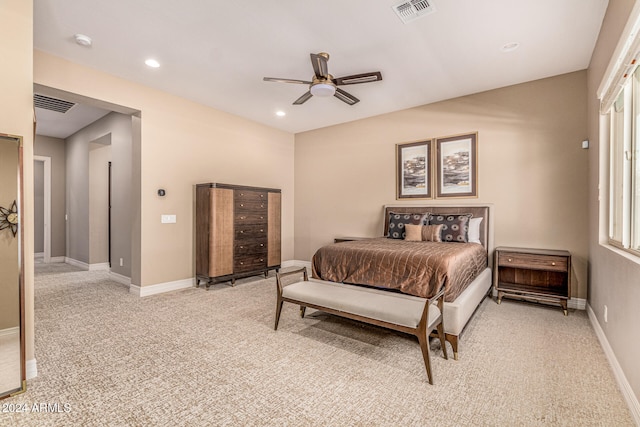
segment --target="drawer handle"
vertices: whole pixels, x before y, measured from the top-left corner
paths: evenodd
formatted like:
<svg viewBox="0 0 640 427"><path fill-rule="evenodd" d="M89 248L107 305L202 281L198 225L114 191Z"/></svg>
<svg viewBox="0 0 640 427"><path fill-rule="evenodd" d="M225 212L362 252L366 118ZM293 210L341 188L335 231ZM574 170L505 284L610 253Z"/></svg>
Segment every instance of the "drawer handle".
<svg viewBox="0 0 640 427"><path fill-rule="evenodd" d="M244 249L244 246L240 246L240 249Z"/></svg>
<svg viewBox="0 0 640 427"><path fill-rule="evenodd" d="M262 258L261 257L260 262L263 262L265 260Z"/></svg>
<svg viewBox="0 0 640 427"><path fill-rule="evenodd" d="M263 215L262 217L261 215L260 219L264 219Z"/></svg>
<svg viewBox="0 0 640 427"><path fill-rule="evenodd" d="M264 206L264 204L261 204L262 209Z"/></svg>
<svg viewBox="0 0 640 427"><path fill-rule="evenodd" d="M260 244L260 247L264 247L264 244Z"/></svg>
<svg viewBox="0 0 640 427"><path fill-rule="evenodd" d="M241 265L245 264L241 261L240 264Z"/></svg>
<svg viewBox="0 0 640 427"><path fill-rule="evenodd" d="M243 234L245 232L242 230L240 230L240 234Z"/></svg>
<svg viewBox="0 0 640 427"><path fill-rule="evenodd" d="M265 197L263 196L265 195L260 195L261 198Z"/></svg>
<svg viewBox="0 0 640 427"><path fill-rule="evenodd" d="M551 265L554 266L556 265L556 262L552 262Z"/></svg>
<svg viewBox="0 0 640 427"><path fill-rule="evenodd" d="M244 196L244 193L240 193L240 196Z"/></svg>
<svg viewBox="0 0 640 427"><path fill-rule="evenodd" d="M244 207L244 204L240 204L240 207Z"/></svg>
<svg viewBox="0 0 640 427"><path fill-rule="evenodd" d="M239 218L243 220L247 217L242 216Z"/></svg>
<svg viewBox="0 0 640 427"><path fill-rule="evenodd" d="M508 262L512 262L512 259L510 258L509 257Z"/></svg>
<svg viewBox="0 0 640 427"><path fill-rule="evenodd" d="M265 230L261 229L260 228L260 232L263 232Z"/></svg>

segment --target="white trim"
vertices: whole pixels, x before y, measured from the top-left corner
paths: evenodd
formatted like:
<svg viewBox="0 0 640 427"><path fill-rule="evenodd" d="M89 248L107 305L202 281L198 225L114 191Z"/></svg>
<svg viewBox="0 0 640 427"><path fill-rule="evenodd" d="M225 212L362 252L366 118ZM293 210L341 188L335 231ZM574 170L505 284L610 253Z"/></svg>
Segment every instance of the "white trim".
<svg viewBox="0 0 640 427"><path fill-rule="evenodd" d="M29 380L34 378L37 377L38 373L37 366L37 362L35 358L31 359L26 361L26 379Z"/></svg>
<svg viewBox="0 0 640 427"><path fill-rule="evenodd" d="M99 263L89 264L88 269L90 271L109 271L110 267L108 262L106 263Z"/></svg>
<svg viewBox="0 0 640 427"><path fill-rule="evenodd" d="M635 423L640 426L640 403L626 377L616 357L614 352L609 343L603 330L600 325L594 312L591 306L587 305L587 311L589 319L613 371L615 378L628 405Z"/></svg>
<svg viewBox="0 0 640 427"><path fill-rule="evenodd" d="M131 280L129 277L116 273L112 271L109 271L109 278L114 281L125 285L130 286L131 284Z"/></svg>
<svg viewBox="0 0 640 427"><path fill-rule="evenodd" d="M60 256L58 257L51 257L50 259L50 263L65 263L65 258L64 256Z"/></svg>
<svg viewBox="0 0 640 427"><path fill-rule="evenodd" d="M52 179L51 174L51 157L34 155L33 157L34 161L42 161L44 164L44 262L49 264L51 256L51 183Z"/></svg>
<svg viewBox="0 0 640 427"><path fill-rule="evenodd" d="M311 262L307 261L297 260L288 260L281 263L281 267L283 268L294 267L307 267L308 271L311 272Z"/></svg>
<svg viewBox="0 0 640 427"><path fill-rule="evenodd" d="M157 294L162 293L193 287L195 286L195 278L185 279L176 281L168 282L152 285L140 287L140 286L131 284L129 288L131 293L140 297L144 297Z"/></svg>
<svg viewBox="0 0 640 427"><path fill-rule="evenodd" d="M72 259L74 258L64 257L64 262L71 265L82 269L88 271L89 269L89 264L86 263L78 260Z"/></svg>
<svg viewBox="0 0 640 427"><path fill-rule="evenodd" d="M582 298L573 298L572 296L572 298L568 300L567 305L568 308L580 310L585 310L587 305L587 300Z"/></svg>
<svg viewBox="0 0 640 427"><path fill-rule="evenodd" d="M15 327L8 328L1 330L0 331L0 337L12 335L15 335L13 334L19 335L20 330L19 326L17 326Z"/></svg>
<svg viewBox="0 0 640 427"><path fill-rule="evenodd" d="M617 95L625 82L625 72L629 75L635 66L631 64L632 60L637 59L640 52L640 37L637 36L640 31L640 3L636 2L631 12L611 58L601 82L597 90L596 95L601 102L600 109L600 114L605 114L611 107Z"/></svg>
<svg viewBox="0 0 640 427"><path fill-rule="evenodd" d="M34 253L34 259L44 259L44 254L45 256L44 252L40 252L38 253Z"/></svg>

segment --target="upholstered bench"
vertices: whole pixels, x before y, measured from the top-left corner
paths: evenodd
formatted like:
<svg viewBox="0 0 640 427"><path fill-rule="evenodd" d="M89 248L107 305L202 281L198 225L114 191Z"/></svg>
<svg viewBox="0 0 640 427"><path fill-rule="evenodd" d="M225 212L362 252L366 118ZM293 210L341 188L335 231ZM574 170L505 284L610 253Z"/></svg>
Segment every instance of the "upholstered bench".
<svg viewBox="0 0 640 427"><path fill-rule="evenodd" d="M442 312L444 300L444 289L432 298L428 299L367 287L343 284L308 278L306 267L290 272L276 274L277 290L277 300L274 329L277 330L283 303L286 301L300 306L302 318L306 307L312 308L343 317L415 335L418 339L421 348L429 382L433 384L430 360L429 335L435 328L446 360L448 358L445 341ZM283 286L282 278L290 275L302 273L304 280Z"/></svg>

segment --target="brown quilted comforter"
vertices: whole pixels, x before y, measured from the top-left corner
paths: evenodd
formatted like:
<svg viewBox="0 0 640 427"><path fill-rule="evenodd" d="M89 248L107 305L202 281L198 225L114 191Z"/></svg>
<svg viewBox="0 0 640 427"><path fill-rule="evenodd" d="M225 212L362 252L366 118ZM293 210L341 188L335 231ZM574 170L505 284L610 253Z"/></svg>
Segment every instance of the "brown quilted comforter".
<svg viewBox="0 0 640 427"><path fill-rule="evenodd" d="M445 290L445 301L451 302L487 267L487 254L482 245L475 243L448 243L391 239L385 237L355 241L342 242L322 247L314 255L312 261L313 277L329 281L389 288L408 294L428 298L434 295L444 286Z"/></svg>

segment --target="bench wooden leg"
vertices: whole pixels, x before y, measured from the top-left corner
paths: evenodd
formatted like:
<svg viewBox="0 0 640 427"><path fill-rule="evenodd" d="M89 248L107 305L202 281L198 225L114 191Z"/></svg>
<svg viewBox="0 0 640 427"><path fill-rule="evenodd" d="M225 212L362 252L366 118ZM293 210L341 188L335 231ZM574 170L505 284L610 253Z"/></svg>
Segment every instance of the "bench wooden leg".
<svg viewBox="0 0 640 427"><path fill-rule="evenodd" d="M448 341L449 341L452 347L454 354L454 360L458 360L458 336L449 334L445 334L447 342Z"/></svg>
<svg viewBox="0 0 640 427"><path fill-rule="evenodd" d="M424 361L426 368L428 379L430 384L433 385L433 381L431 369L430 358L429 340L427 334L418 334L418 339L423 356Z"/></svg>
<svg viewBox="0 0 640 427"><path fill-rule="evenodd" d="M280 315L282 310L283 304L284 301L280 298L277 299L276 308L276 312L275 319L274 330L278 330L277 329L279 322Z"/></svg>
<svg viewBox="0 0 640 427"><path fill-rule="evenodd" d="M439 338L443 352L444 356L444 358L448 360L447 348L446 347L446 342L443 325L442 323L439 323L437 327L438 338Z"/></svg>
<svg viewBox="0 0 640 427"><path fill-rule="evenodd" d="M301 318L304 318L306 310L306 307L304 306L300 306L300 314Z"/></svg>

